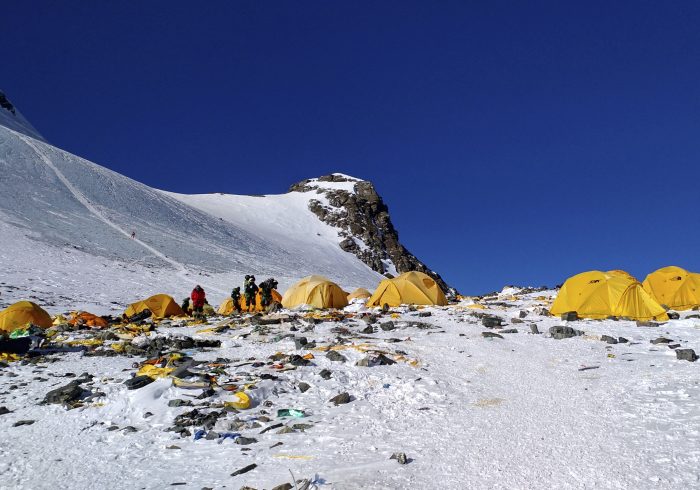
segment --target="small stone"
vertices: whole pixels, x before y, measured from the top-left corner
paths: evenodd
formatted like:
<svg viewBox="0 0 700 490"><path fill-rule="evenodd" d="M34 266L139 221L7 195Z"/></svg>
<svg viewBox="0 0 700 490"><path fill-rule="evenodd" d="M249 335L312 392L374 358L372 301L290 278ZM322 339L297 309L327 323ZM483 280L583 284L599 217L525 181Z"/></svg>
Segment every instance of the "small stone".
<svg viewBox="0 0 700 490"><path fill-rule="evenodd" d="M288 362L293 365L296 366L307 366L311 364L311 362L301 356L295 354L291 356L290 357Z"/></svg>
<svg viewBox="0 0 700 490"><path fill-rule="evenodd" d="M669 319L673 320L680 319L680 314L677 312L671 311L667 311L667 316L668 314Z"/></svg>
<svg viewBox="0 0 700 490"><path fill-rule="evenodd" d="M2 415L7 414L12 412L4 406L1 406L0 409L0 415Z"/></svg>
<svg viewBox="0 0 700 490"><path fill-rule="evenodd" d="M562 314L561 315L561 320L564 321L575 321L579 319L577 312L573 311L569 311L571 312L566 312Z"/></svg>
<svg viewBox="0 0 700 490"><path fill-rule="evenodd" d="M128 433L133 433L138 431L138 429L133 426L128 426L123 429L123 432Z"/></svg>
<svg viewBox="0 0 700 490"><path fill-rule="evenodd" d="M652 340L649 342L655 345L662 344L668 344L672 342L672 340L664 337L659 337L657 338Z"/></svg>
<svg viewBox="0 0 700 490"><path fill-rule="evenodd" d="M13 424L13 427L16 427L26 425L31 425L35 423L35 420L19 420Z"/></svg>
<svg viewBox="0 0 700 490"><path fill-rule="evenodd" d="M487 328L497 328L501 326L503 322L504 321L500 318L495 316L484 316L482 319L482 325Z"/></svg>
<svg viewBox="0 0 700 490"><path fill-rule="evenodd" d="M489 332L482 332L482 336L485 338L498 338L503 339L504 337L497 333Z"/></svg>
<svg viewBox="0 0 700 490"><path fill-rule="evenodd" d="M80 383L77 379L62 387L49 391L45 396L44 403L51 404L66 404L80 399L86 391L80 385Z"/></svg>
<svg viewBox="0 0 700 490"><path fill-rule="evenodd" d="M618 343L618 339L615 338L607 335L602 335L600 340L609 344L616 344Z"/></svg>
<svg viewBox="0 0 700 490"><path fill-rule="evenodd" d="M525 322L523 320L519 318L514 317L510 319L510 322L513 324L521 324Z"/></svg>
<svg viewBox="0 0 700 490"><path fill-rule="evenodd" d="M380 324L380 328L384 331L388 331L395 330L396 327L392 321L388 321Z"/></svg>
<svg viewBox="0 0 700 490"><path fill-rule="evenodd" d="M390 459L396 459L399 464L404 465L408 463L409 462L407 457L405 453L401 452L398 452L391 455Z"/></svg>
<svg viewBox="0 0 700 490"><path fill-rule="evenodd" d="M249 438L241 436L237 438L236 438L235 442L240 445L247 445L252 444L258 442L257 439L253 438Z"/></svg>
<svg viewBox="0 0 700 490"><path fill-rule="evenodd" d="M418 313L418 317L431 317L432 315L433 314L429 311L422 311Z"/></svg>
<svg viewBox="0 0 700 490"><path fill-rule="evenodd" d="M657 327L660 325L656 322L650 321L636 321L636 326L639 327Z"/></svg>
<svg viewBox="0 0 700 490"><path fill-rule="evenodd" d="M275 433L277 434L286 434L292 433L296 432L290 427L286 426Z"/></svg>
<svg viewBox="0 0 700 490"><path fill-rule="evenodd" d="M698 359L698 357L693 349L678 349L675 351L678 360L684 360L694 362Z"/></svg>
<svg viewBox="0 0 700 490"><path fill-rule="evenodd" d="M173 450L180 450L181 448L180 446L174 445L169 445L171 446L167 446L166 449Z"/></svg>
<svg viewBox="0 0 700 490"><path fill-rule="evenodd" d="M331 370L323 369L319 374L322 378L327 380L331 378L332 374Z"/></svg>
<svg viewBox="0 0 700 490"><path fill-rule="evenodd" d="M374 333L374 329L370 324L360 331L360 332L364 334L370 334Z"/></svg>
<svg viewBox="0 0 700 490"><path fill-rule="evenodd" d="M304 393L310 389L311 387L308 383L304 382L300 382L297 386L299 390L303 393Z"/></svg>
<svg viewBox="0 0 700 490"><path fill-rule="evenodd" d="M296 349L303 349L308 343L308 341L306 337L300 337L294 339Z"/></svg>
<svg viewBox="0 0 700 490"><path fill-rule="evenodd" d="M292 429L297 430L303 432L308 429L312 428L314 426L311 424L298 423L293 425L292 424Z"/></svg>
<svg viewBox="0 0 700 490"><path fill-rule="evenodd" d="M207 433L205 437L206 440L215 440L219 438L219 433L215 431L212 430Z"/></svg>
<svg viewBox="0 0 700 490"><path fill-rule="evenodd" d="M583 335L584 332L577 330L567 326L554 326L549 329L550 336L555 339L559 340Z"/></svg>
<svg viewBox="0 0 700 490"><path fill-rule="evenodd" d="M347 360L343 355L336 351L332 350L326 354L326 358L333 362L346 362Z"/></svg>
<svg viewBox="0 0 700 490"><path fill-rule="evenodd" d="M527 317L528 313L526 310L520 310L519 313L519 318L522 319L526 317Z"/></svg>
<svg viewBox="0 0 700 490"><path fill-rule="evenodd" d="M514 334L518 333L518 330L516 329L504 329L499 331L500 334Z"/></svg>
<svg viewBox="0 0 700 490"><path fill-rule="evenodd" d="M231 473L231 476L237 476L248 472L256 468L258 464L253 463L253 464L248 465Z"/></svg>
<svg viewBox="0 0 700 490"><path fill-rule="evenodd" d="M168 406L170 407L191 406L192 406L192 402L188 400L178 399L173 399L168 402Z"/></svg>
<svg viewBox="0 0 700 490"><path fill-rule="evenodd" d="M288 483L283 483L272 488L272 490L290 490L293 488L292 484Z"/></svg>
<svg viewBox="0 0 700 490"><path fill-rule="evenodd" d="M125 384L129 390L139 389L153 382L155 380L151 377L144 375L140 375L142 376L137 376L129 379L124 382L124 386Z"/></svg>
<svg viewBox="0 0 700 490"><path fill-rule="evenodd" d="M349 393L345 392L342 393L337 395L328 401L333 403L337 406L342 404L346 404L350 402L351 400Z"/></svg>
<svg viewBox="0 0 700 490"><path fill-rule="evenodd" d="M537 325L533 323L528 326L530 326L531 334L541 334L541 332L539 330Z"/></svg>
<svg viewBox="0 0 700 490"><path fill-rule="evenodd" d="M619 343L628 343L629 341L628 339L623 337L619 337L618 340Z"/></svg>

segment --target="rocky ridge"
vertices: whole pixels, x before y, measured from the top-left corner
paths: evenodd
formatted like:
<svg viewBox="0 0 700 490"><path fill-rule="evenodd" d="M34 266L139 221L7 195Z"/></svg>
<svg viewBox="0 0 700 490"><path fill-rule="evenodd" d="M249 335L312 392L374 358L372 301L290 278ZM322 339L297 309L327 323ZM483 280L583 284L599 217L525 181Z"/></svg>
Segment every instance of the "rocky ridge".
<svg viewBox="0 0 700 490"><path fill-rule="evenodd" d="M309 200L309 208L321 221L338 229L342 240L339 244L340 248L355 255L372 269L388 277L411 271L419 271L427 274L433 278L447 294L456 294L456 290L448 285L439 274L428 267L400 243L398 233L391 220L388 207L376 191L372 183L342 174L335 173L314 179L307 179L291 186L288 192L315 192L320 198ZM344 183L348 185L333 185Z"/></svg>

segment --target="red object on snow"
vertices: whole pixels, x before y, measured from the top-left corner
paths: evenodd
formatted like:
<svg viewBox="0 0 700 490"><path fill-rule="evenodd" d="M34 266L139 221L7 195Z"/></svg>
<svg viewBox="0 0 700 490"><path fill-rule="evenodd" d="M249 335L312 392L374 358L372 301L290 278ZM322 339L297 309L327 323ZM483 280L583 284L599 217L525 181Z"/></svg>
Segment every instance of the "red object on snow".
<svg viewBox="0 0 700 490"><path fill-rule="evenodd" d="M200 287L196 287L191 293L191 297L192 303L194 308L199 308L203 307L205 300L206 295L204 290Z"/></svg>

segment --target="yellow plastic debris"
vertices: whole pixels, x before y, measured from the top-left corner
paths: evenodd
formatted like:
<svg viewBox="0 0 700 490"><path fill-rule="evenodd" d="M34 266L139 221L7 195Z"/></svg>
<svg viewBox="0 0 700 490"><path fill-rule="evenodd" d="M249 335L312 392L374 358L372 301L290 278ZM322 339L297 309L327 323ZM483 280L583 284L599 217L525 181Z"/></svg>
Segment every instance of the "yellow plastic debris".
<svg viewBox="0 0 700 490"><path fill-rule="evenodd" d="M126 343L121 342L116 342L110 345L110 346L114 351L119 352L119 353L124 352Z"/></svg>
<svg viewBox="0 0 700 490"><path fill-rule="evenodd" d="M237 398L237 400L224 402L224 406L232 407L238 409L246 409L250 408L250 403L251 405L250 398L244 392L238 392L233 395Z"/></svg>
<svg viewBox="0 0 700 490"><path fill-rule="evenodd" d="M476 303L468 305L465 307L472 309L480 309L482 310L487 308L483 305Z"/></svg>
<svg viewBox="0 0 700 490"><path fill-rule="evenodd" d="M294 455L278 454L273 456L276 458L286 459L301 460L313 460L314 458L313 456L299 455Z"/></svg>
<svg viewBox="0 0 700 490"><path fill-rule="evenodd" d="M154 379L157 379L167 377L175 368L162 368L148 364L146 364L137 371L137 376L144 375L148 376Z"/></svg>
<svg viewBox="0 0 700 490"><path fill-rule="evenodd" d="M16 354L6 353L0 353L0 361L11 362L16 361L20 359L20 356Z"/></svg>
<svg viewBox="0 0 700 490"><path fill-rule="evenodd" d="M67 345L76 346L95 346L102 345L104 341L97 339L81 339L79 340L74 340L66 342Z"/></svg>

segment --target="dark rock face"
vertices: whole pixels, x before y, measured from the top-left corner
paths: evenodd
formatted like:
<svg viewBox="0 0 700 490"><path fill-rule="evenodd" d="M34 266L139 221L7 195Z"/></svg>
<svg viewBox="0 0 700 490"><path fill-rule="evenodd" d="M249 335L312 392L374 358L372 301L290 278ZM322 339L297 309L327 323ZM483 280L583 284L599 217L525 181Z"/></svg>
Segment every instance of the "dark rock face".
<svg viewBox="0 0 700 490"><path fill-rule="evenodd" d="M312 199L309 204L309 209L322 221L338 229L342 239L340 246L344 251L352 253L374 270L386 275L388 271L384 261L390 260L399 273L419 271L431 276L440 286L446 294L456 294L456 290L448 286L438 273L431 270L411 253L400 243L398 233L391 220L388 208L376 191L371 182L352 179L339 174L331 174L311 180L305 180L290 187L289 192L315 192L324 196L330 205L323 204L320 200ZM337 189L328 189L320 187L317 182L354 182L354 192ZM366 246L361 246L359 240Z"/></svg>
<svg viewBox="0 0 700 490"><path fill-rule="evenodd" d="M14 107L11 102L7 99L6 95L1 91L0 92L0 108L5 109L12 113L14 116L16 113L16 111Z"/></svg>

